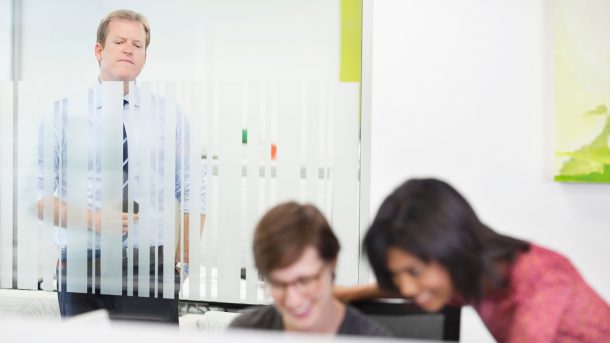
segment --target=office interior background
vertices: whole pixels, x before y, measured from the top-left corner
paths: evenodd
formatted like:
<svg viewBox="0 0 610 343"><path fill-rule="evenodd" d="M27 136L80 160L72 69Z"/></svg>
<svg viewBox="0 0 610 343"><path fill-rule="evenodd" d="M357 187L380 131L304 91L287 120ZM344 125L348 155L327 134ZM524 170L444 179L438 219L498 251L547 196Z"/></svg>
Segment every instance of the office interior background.
<svg viewBox="0 0 610 343"><path fill-rule="evenodd" d="M565 254L606 302L610 300L610 277L606 263L610 258L610 184L554 183L554 50L556 7L571 1L536 0L532 1L435 0L427 1L382 0L362 1L362 68L359 77L341 80L341 29L342 1L244 1L174 1L169 7L167 1L74 1L0 0L0 78L3 82L0 118L2 135L17 132L12 109L5 100L13 97L14 80L36 86L19 101L30 99L36 94L48 102L78 85L94 82L98 69L93 53L95 30L101 16L118 7L131 8L145 14L151 22L152 39L147 62L139 81L196 83L241 84L326 84L328 88L348 86L342 98L353 121L340 133L331 119L326 130L328 142L349 141L351 145L331 144L357 159L344 169L356 176L338 199L334 183L319 182L323 195L315 195L339 229L344 248L340 260L339 282L346 285L370 281L365 259L359 253L360 239L381 201L396 186L409 177L430 176L446 179L464 193L484 222L498 231L544 245ZM473 310L462 310L462 341L491 340ZM248 234L235 230L230 237L240 237L240 256L228 257L227 264L237 268L248 263ZM2 195L10 188L27 197L36 197L4 182L21 161L16 166L3 164ZM2 161L36 146L26 140L7 152L3 143ZM3 226L20 213L6 208L7 199L2 197L0 222ZM270 124L267 144L276 143L281 154L282 126L272 129ZM210 229L219 245L231 243L221 229ZM221 206L209 227L222 227ZM283 194L267 197L265 206L282 199ZM44 83L63 86L46 88L44 94L35 93ZM307 184L293 196L307 198ZM604 0L590 0L589 6L604 6ZM250 218L239 225L248 228L254 220ZM321 154L331 162L334 151ZM239 290L238 276L232 281Z"/></svg>

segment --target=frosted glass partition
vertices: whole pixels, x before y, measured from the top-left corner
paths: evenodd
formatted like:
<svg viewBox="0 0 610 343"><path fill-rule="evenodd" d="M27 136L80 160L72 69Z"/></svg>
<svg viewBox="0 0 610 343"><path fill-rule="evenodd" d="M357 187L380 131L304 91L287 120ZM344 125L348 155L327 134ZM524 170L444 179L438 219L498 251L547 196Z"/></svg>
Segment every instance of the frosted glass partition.
<svg viewBox="0 0 610 343"><path fill-rule="evenodd" d="M11 56L13 52L12 41L12 32L11 28L12 22L12 0L0 0L0 81L11 79L12 58Z"/></svg>
<svg viewBox="0 0 610 343"><path fill-rule="evenodd" d="M190 299L256 303L267 302L251 253L251 239L255 223L266 210L281 201L292 200L315 203L327 215L339 236L351 245L342 243L343 249L339 259L338 282L346 284L356 283L359 253L357 231L358 196L359 132L359 85L355 83L255 83L237 83L202 84L201 144L202 162L207 168L207 215L204 233L201 240L199 275L191 273L183 288L183 295ZM191 116L197 112L187 111Z"/></svg>
<svg viewBox="0 0 610 343"><path fill-rule="evenodd" d="M15 221L17 230L13 230L14 238L13 256L15 259L13 269L15 273L17 288L34 290L38 288L39 275L40 271L39 267L45 244L39 238L43 232L38 224L36 205L38 196L37 187L37 135L40 115L32 115L42 109L38 100L45 101L38 95L46 93L46 85L19 82L15 83L19 96L14 108L18 112L14 115L17 130L12 131L17 138L14 150L17 154L16 171L13 181L16 186L16 193L14 198L16 209Z"/></svg>
<svg viewBox="0 0 610 343"><path fill-rule="evenodd" d="M13 277L13 204L13 139L13 86L12 82L0 82L0 162L0 200L0 288L11 288Z"/></svg>
<svg viewBox="0 0 610 343"><path fill-rule="evenodd" d="M10 102L13 84L5 82L0 89L2 130L2 166L0 233L0 283L2 288L12 288L12 265L16 266L18 288L51 290L64 286L67 291L171 298L179 289L184 299L258 303L268 301L251 256L250 244L254 225L263 212L280 201L293 200L315 203L330 220L342 242L337 277L339 284L357 283L358 258L359 130L359 83L267 82L228 82L206 83L152 82L131 83L125 96L122 83L110 82L92 86L20 82L18 104L19 117L17 244L13 247L12 213L8 213L12 200L13 107ZM173 275L176 260L190 262L190 273Z"/></svg>
<svg viewBox="0 0 610 343"><path fill-rule="evenodd" d="M132 9L145 15L150 21L152 35L145 66L138 80L214 81L269 80L337 80L340 68L341 34L341 0L173 0L20 0L22 9L22 48L21 73L24 80L95 80L100 70L93 52L97 26L101 18L111 11L120 8ZM8 27L10 20L2 22L3 14L0 10L0 27ZM10 11L5 13L8 20Z"/></svg>

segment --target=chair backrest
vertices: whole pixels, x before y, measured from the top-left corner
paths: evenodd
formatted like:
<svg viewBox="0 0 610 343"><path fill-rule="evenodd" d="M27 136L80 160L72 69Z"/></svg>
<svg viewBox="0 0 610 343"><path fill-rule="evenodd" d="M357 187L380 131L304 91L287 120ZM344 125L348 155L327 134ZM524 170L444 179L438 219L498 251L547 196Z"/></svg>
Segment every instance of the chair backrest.
<svg viewBox="0 0 610 343"><path fill-rule="evenodd" d="M404 338L429 339L452 341L459 341L461 307L448 306L438 312L431 313L423 311L412 302L401 299L371 299L373 300L357 301L350 304L381 325L387 328L395 337Z"/></svg>
<svg viewBox="0 0 610 343"><path fill-rule="evenodd" d="M412 302L402 299L369 299L350 303L354 307L359 310L372 320L387 328L396 338L426 339L452 341L459 341L460 333L460 327L461 307L448 306L438 312L432 313L423 311ZM223 311L237 313L242 312L250 307L259 305L211 302L197 302L183 301L183 305L199 307L204 312L216 309ZM199 321L196 326L202 330Z"/></svg>

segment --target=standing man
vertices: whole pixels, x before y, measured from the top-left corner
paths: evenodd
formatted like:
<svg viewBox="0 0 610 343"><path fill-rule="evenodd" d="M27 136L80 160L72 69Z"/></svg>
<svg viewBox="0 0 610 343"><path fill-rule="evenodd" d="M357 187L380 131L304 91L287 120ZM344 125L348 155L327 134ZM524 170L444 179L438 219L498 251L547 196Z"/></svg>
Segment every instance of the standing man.
<svg viewBox="0 0 610 343"><path fill-rule="evenodd" d="M98 309L108 309L111 318L149 320L178 323L178 294L180 287L180 272L188 272L190 189L190 132L187 121L179 108L175 110L175 120L166 120L170 114L168 101L154 95L147 100L137 87L131 87L145 65L150 38L149 21L142 15L130 10L116 10L105 16L98 25L95 55L99 65L99 77L96 86L89 91L88 104L89 142L67 141L66 136L65 112L73 111L64 100L64 117L46 118L54 121L54 135L54 159L45 166L53 169L53 188L52 200L53 206L53 221L57 229L56 242L61 250L58 265L58 296L61 315L67 317ZM100 136L97 124L103 120L102 82L122 81L123 95L123 187L122 240L122 270L116 272L122 279L122 295L101 294L100 283L102 263L100 238L109 230L102 227L101 195L102 189L100 142L108 138ZM87 218L87 230L82 230L82 244L87 244L87 293L68 292L66 286L68 265L67 256L67 208L75 205L66 203L67 186L66 161L68 144L88 144L87 208L83 210ZM172 191L182 210L183 226L175 241L180 248L164 246L163 225L162 216L174 215L175 202L168 204L162 194ZM164 158L171 153L164 150L162 130L166 122L175 122L175 170L164 170ZM163 254L175 256L174 296L163 295ZM45 162L44 134L41 129L39 136L39 190L45 190L44 170ZM140 181L139 172L145 168L151 168L151 183L142 185L141 198L134 198L134 193L128 195ZM205 176L202 170L199 188L201 196L201 232L205 218ZM163 189L164 174L175 172L175 190ZM144 155L150 151L153 168L138 160L140 149L146 149ZM151 147L141 144L142 130L150 130ZM143 128L137 126L134 115L156 123ZM127 274L133 274L133 296L129 296ZM44 217L44 194L38 204L39 217ZM147 254L147 249L149 264L138 263L138 257ZM143 113L142 104L150 100L149 113ZM150 289L148 296L138 292L138 286ZM137 276L143 274L142 269L148 271L145 280ZM140 224L140 216L146 216L150 219ZM148 209L149 213L140 213L140 207ZM129 207L127 198L136 200ZM137 245L146 240L145 248ZM71 188L71 192L85 191ZM152 144L157 137L160 142Z"/></svg>

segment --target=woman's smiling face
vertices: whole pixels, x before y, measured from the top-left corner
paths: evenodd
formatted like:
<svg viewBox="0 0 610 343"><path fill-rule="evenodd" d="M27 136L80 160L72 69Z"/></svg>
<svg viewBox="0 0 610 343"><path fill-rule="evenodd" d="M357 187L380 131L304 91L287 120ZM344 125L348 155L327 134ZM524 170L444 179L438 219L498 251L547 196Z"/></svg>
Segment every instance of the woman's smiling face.
<svg viewBox="0 0 610 343"><path fill-rule="evenodd" d="M454 289L450 275L446 268L437 262L433 261L425 262L415 256L404 250L396 247L392 247L388 250L387 257L387 267L392 276L393 283L403 297L414 300L416 304L426 311L434 312L443 308L454 297Z"/></svg>

